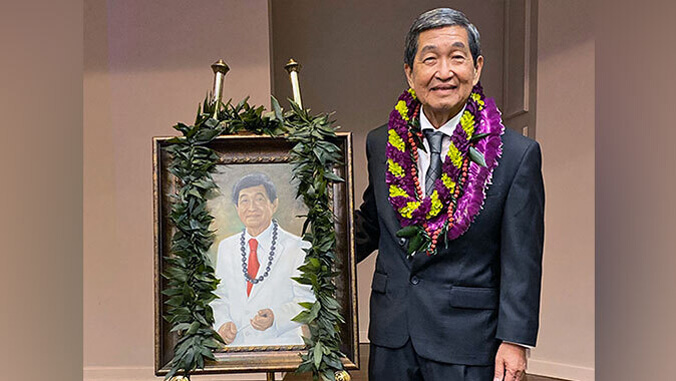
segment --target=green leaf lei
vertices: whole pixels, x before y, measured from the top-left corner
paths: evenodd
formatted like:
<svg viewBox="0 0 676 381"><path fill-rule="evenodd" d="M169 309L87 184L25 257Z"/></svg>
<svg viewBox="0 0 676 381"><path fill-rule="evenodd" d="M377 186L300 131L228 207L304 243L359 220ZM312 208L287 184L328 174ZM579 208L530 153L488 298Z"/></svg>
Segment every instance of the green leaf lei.
<svg viewBox="0 0 676 381"><path fill-rule="evenodd" d="M164 318L172 324L171 332L178 332L179 339L176 344L170 370L165 379L181 374L188 378L193 370L204 367L206 361L215 359L213 352L221 346L222 339L212 327L215 319L209 303L217 297L214 293L220 281L215 276L215 271L207 252L214 240L214 232L208 229L213 219L206 206L210 193L217 190L211 175L219 159L218 154L207 145L217 137L247 131L255 134L286 138L295 145L290 153L293 175L299 182L297 197L301 197L309 210L303 229L303 239L313 244L306 252L305 263L300 267L301 276L293 279L302 284L311 285L316 298L315 303L300 303L304 310L292 320L309 325L311 338L303 338L309 350L301 355L302 362L296 372L312 371L314 380L334 380L335 372L343 369L340 349L339 324L345 322L340 312L340 305L335 298L335 245L334 216L330 208L330 199L327 189L334 182L345 181L333 173L333 167L342 161L342 151L331 141L337 137L329 114L314 116L291 100L291 110L284 112L276 99L272 97L273 110L268 112L262 107L253 107L248 104L248 97L237 104L212 104L208 96L198 110L194 126L179 123L173 127L184 136L170 139L166 149L173 157L169 170L178 180L178 189L172 197L171 221L176 229L171 242L171 255L164 257L169 266L162 275L168 280L168 287L161 292L167 296L167 313ZM218 107L218 111L214 117L214 107Z"/></svg>

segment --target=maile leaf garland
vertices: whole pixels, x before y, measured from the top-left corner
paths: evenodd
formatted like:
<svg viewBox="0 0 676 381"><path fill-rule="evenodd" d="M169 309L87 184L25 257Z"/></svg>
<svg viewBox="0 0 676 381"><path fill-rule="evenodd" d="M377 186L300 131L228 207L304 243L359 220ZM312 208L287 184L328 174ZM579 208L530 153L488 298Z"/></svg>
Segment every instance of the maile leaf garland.
<svg viewBox="0 0 676 381"><path fill-rule="evenodd" d="M213 352L221 346L222 339L212 327L214 322L213 311L209 303L216 298L215 291L219 283L207 252L214 240L214 232L208 229L213 218L206 207L207 197L217 189L211 176L218 160L218 154L207 145L220 135L227 135L245 131L252 133L286 138L294 144L291 154L292 173L299 185L297 197L301 197L309 210L303 231L303 239L311 243L297 282L311 285L317 302L301 304L306 309L293 319L309 326L311 337L304 339L309 348L301 356L302 362L297 371L312 371L314 380L333 380L335 371L343 370L340 348L339 324L345 322L340 312L340 305L335 298L335 230L329 195L325 190L335 182L345 181L333 173L333 168L342 161L342 151L333 143L336 133L329 115L314 116L291 101L291 111L284 112L276 99L272 98L273 112L264 112L264 107L251 107L245 98L236 105L210 102L209 97L199 107L194 126L178 123L174 128L184 136L170 139L166 149L173 157L169 170L178 180L178 189L172 196L171 220L176 230L172 237L171 252L165 259L168 267L162 275L168 280L168 286L161 293L166 296L167 313L164 317L179 336L166 380L178 374L190 378L190 372L204 368L205 362L215 359ZM219 108L214 117L214 107Z"/></svg>

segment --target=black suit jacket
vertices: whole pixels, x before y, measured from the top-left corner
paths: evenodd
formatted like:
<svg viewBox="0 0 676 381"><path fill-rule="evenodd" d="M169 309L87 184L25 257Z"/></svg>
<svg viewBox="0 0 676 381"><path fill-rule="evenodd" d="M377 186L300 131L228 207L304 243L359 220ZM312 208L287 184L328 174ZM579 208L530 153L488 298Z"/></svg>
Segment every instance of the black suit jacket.
<svg viewBox="0 0 676 381"><path fill-rule="evenodd" d="M360 261L378 248L370 302L369 340L374 344L391 348L403 346L410 338L417 353L425 358L447 363L471 365L493 365L499 343L506 341L535 346L538 329L543 239L544 190L541 172L541 156L539 144L508 129L502 137L503 153L493 174L492 184L488 189L484 207L466 233L451 242L447 249L442 244L436 257L420 253L408 259L406 253L407 240L395 236L401 227L388 198L388 188L385 182L387 129L385 125L370 132L367 139L367 151L369 184L363 196L363 203L356 213L356 230L357 256Z"/></svg>

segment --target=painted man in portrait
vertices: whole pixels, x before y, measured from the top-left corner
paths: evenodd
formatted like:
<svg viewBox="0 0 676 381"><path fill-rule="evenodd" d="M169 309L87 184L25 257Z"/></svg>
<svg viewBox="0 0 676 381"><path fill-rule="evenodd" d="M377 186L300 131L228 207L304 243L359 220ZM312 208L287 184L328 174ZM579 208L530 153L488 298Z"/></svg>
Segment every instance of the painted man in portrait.
<svg viewBox="0 0 676 381"><path fill-rule="evenodd" d="M244 225L244 230L223 240L219 243L217 255L216 276L222 281L215 293L220 297L211 303L215 321L214 327L229 346L302 345L301 324L291 321L303 309L298 303L316 301L310 286L301 285L290 278L300 276L298 268L303 264L305 255L304 249L311 245L299 237L284 230L273 217L279 202L275 185L264 173L251 173L238 180L233 187L232 198L239 218Z"/></svg>

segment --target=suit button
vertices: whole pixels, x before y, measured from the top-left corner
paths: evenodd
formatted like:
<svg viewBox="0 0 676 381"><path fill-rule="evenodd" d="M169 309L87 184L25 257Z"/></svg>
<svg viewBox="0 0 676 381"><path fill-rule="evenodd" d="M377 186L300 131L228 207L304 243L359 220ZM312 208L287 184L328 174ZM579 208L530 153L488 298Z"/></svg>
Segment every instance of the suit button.
<svg viewBox="0 0 676 381"><path fill-rule="evenodd" d="M415 285L419 284L420 280L418 277L414 276L412 278L411 276L410 283L414 285Z"/></svg>
<svg viewBox="0 0 676 381"><path fill-rule="evenodd" d="M402 237L401 238L400 236L399 241L400 246L404 246L406 243L406 238Z"/></svg>

